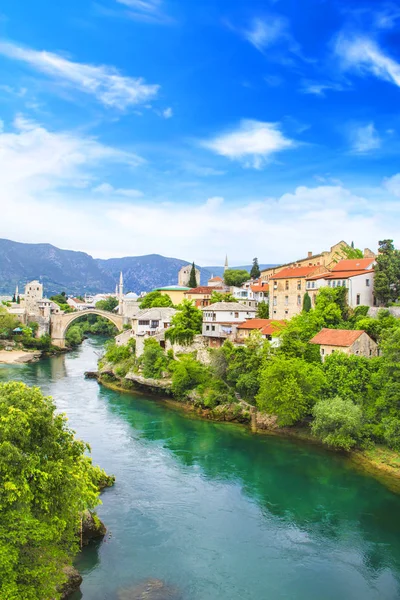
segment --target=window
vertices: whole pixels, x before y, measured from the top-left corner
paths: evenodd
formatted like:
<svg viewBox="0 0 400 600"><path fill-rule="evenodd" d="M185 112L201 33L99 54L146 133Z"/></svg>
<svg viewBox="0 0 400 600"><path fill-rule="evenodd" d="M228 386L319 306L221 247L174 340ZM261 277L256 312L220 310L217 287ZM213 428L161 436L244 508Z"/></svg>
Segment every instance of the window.
<svg viewBox="0 0 400 600"><path fill-rule="evenodd" d="M357 294L356 299L356 304L359 305L360 305L360 294Z"/></svg>
<svg viewBox="0 0 400 600"><path fill-rule="evenodd" d="M276 290L278 286L277 287L277 283L275 280L273 283L273 289Z"/></svg>
<svg viewBox="0 0 400 600"><path fill-rule="evenodd" d="M211 327L212 331L215 331L215 325L211 325L213 326Z"/></svg>
<svg viewBox="0 0 400 600"><path fill-rule="evenodd" d="M370 285L370 279L366 279L366 286L369 287Z"/></svg>
<svg viewBox="0 0 400 600"><path fill-rule="evenodd" d="M301 295L298 295L297 298L297 305L300 306L301 306Z"/></svg>
<svg viewBox="0 0 400 600"><path fill-rule="evenodd" d="M284 301L286 307L287 306L288 306L289 297L287 296L285 296L285 303Z"/></svg>
<svg viewBox="0 0 400 600"><path fill-rule="evenodd" d="M301 280L298 280L297 283L297 290L301 290Z"/></svg>
<svg viewBox="0 0 400 600"><path fill-rule="evenodd" d="M234 318L239 318L239 312L235 312L234 316L236 317Z"/></svg>
<svg viewBox="0 0 400 600"><path fill-rule="evenodd" d="M285 310L285 315L288 315L288 310Z"/></svg>
<svg viewBox="0 0 400 600"><path fill-rule="evenodd" d="M149 324L149 320L139 320L139 325L144 326L148 326Z"/></svg>
<svg viewBox="0 0 400 600"><path fill-rule="evenodd" d="M274 309L273 314L276 314L278 312L275 310Z"/></svg>
<svg viewBox="0 0 400 600"><path fill-rule="evenodd" d="M287 281L289 280L285 281L285 290L289 290L289 281Z"/></svg>
<svg viewBox="0 0 400 600"><path fill-rule="evenodd" d="M273 298L273 305L276 306L277 306L277 298L275 295Z"/></svg>
<svg viewBox="0 0 400 600"><path fill-rule="evenodd" d="M206 331L209 331L210 327L208 324L206 327Z"/></svg>
<svg viewBox="0 0 400 600"><path fill-rule="evenodd" d="M153 329L157 328L159 325L159 321L157 320L152 320L151 323L150 327Z"/></svg>
<svg viewBox="0 0 400 600"><path fill-rule="evenodd" d="M325 352L324 348L321 348L321 353L323 356Z"/></svg>
<svg viewBox="0 0 400 600"><path fill-rule="evenodd" d="M315 284L316 285L314 281L312 283L312 288L315 288Z"/></svg>

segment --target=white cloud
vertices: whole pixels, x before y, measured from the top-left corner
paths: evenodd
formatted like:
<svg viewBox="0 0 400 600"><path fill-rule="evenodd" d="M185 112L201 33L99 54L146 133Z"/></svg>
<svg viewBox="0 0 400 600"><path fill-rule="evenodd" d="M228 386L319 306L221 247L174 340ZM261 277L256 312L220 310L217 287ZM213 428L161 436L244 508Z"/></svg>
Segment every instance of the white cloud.
<svg viewBox="0 0 400 600"><path fill-rule="evenodd" d="M98 66L74 62L54 53L43 51L38 51L7 42L0 42L0 53L12 59L26 63L34 69L51 77L61 84L67 84L81 91L95 96L97 100L107 107L113 107L121 110L135 105L144 104L157 95L160 85L146 83L142 78L135 78L122 75L115 67L103 65Z"/></svg>
<svg viewBox="0 0 400 600"><path fill-rule="evenodd" d="M397 174L391 177L384 180L384 187L393 195L397 197L400 197L400 173Z"/></svg>
<svg viewBox="0 0 400 600"><path fill-rule="evenodd" d="M167 24L173 22L173 19L167 15L162 9L163 0L116 0L117 3L125 6L129 8L128 16L135 20L159 24Z"/></svg>
<svg viewBox="0 0 400 600"><path fill-rule="evenodd" d="M340 58L344 69L358 71L361 75L371 74L383 80L388 81L400 87L400 63L384 53L384 51L373 41L364 37L357 37L349 38L342 34L338 38L336 44L336 52Z"/></svg>
<svg viewBox="0 0 400 600"><path fill-rule="evenodd" d="M171 107L169 107L162 111L162 116L166 119L168 119L172 117L173 115L173 111Z"/></svg>
<svg viewBox="0 0 400 600"><path fill-rule="evenodd" d="M204 147L218 154L232 159L241 161L245 166L260 169L268 159L273 154L295 146L295 142L285 137L279 128L279 124L250 120L242 120L237 129L222 134L210 140L201 143Z"/></svg>
<svg viewBox="0 0 400 600"><path fill-rule="evenodd" d="M380 148L381 144L381 140L377 131L373 123L370 123L364 126L354 128L350 133L350 138L351 148L353 152L363 154L367 153Z"/></svg>
<svg viewBox="0 0 400 600"><path fill-rule="evenodd" d="M103 183L93 188L93 192L107 196L122 196L130 198L138 198L144 196L143 192L139 190L135 189L131 189L115 188L111 185L107 183Z"/></svg>
<svg viewBox="0 0 400 600"><path fill-rule="evenodd" d="M325 92L329 90L336 91L341 91L345 88L341 84L333 82L321 82L305 80L303 83L300 91L305 94L309 94L316 95L321 97L325 97Z"/></svg>
<svg viewBox="0 0 400 600"><path fill-rule="evenodd" d="M253 19L250 28L243 32L244 37L254 46L260 51L262 51L282 40L282 38L286 39L288 35L287 26L287 21L281 17L277 16L272 16L265 20L258 18Z"/></svg>

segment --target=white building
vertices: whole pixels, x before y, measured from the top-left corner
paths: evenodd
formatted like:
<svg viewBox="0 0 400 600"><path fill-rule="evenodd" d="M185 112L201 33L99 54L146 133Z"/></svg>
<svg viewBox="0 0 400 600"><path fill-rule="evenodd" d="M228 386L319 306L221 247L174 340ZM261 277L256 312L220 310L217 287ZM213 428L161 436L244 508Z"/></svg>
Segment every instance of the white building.
<svg viewBox="0 0 400 600"><path fill-rule="evenodd" d="M203 313L203 318L202 335L209 339L209 345L213 347L217 347L221 346L225 339L236 337L237 326L244 321L255 317L256 309L241 303L229 302L218 302L202 309Z"/></svg>
<svg viewBox="0 0 400 600"><path fill-rule="evenodd" d="M257 308L258 301L255 298L254 293L250 286L245 287L245 285L241 287L231 286L229 290L233 297L239 301L243 305L252 307L253 308Z"/></svg>
<svg viewBox="0 0 400 600"><path fill-rule="evenodd" d="M133 292L129 292L124 296L120 300L118 311L122 316L129 318L133 318L139 313L140 309L139 305L141 300L137 294Z"/></svg>
<svg viewBox="0 0 400 600"><path fill-rule="evenodd" d="M310 296L313 306L315 306L315 300L319 289L323 287L346 287L347 291L347 301L350 307L354 308L361 305L372 307L376 305L376 303L373 292L374 288L374 269L375 259L368 258L339 261L331 271L307 278L306 289Z"/></svg>
<svg viewBox="0 0 400 600"><path fill-rule="evenodd" d="M92 307L93 306L80 299L75 297L70 297L72 298L68 298L66 302L69 306L75 310L80 311L87 309Z"/></svg>
<svg viewBox="0 0 400 600"><path fill-rule="evenodd" d="M172 317L176 314L177 310L169 307L161 307L157 308L151 308L142 310L137 313L132 320L132 330L135 336L154 336L166 330L171 324Z"/></svg>

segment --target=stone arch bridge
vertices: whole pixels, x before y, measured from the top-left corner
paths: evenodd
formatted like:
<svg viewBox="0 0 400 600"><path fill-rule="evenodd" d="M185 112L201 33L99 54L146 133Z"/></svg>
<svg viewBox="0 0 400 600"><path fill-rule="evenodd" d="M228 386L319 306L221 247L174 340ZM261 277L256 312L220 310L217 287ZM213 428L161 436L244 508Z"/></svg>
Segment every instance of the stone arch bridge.
<svg viewBox="0 0 400 600"><path fill-rule="evenodd" d="M94 314L106 318L115 325L118 331L122 330L124 322L124 318L122 315L114 314L110 312L96 309L87 309L87 310L64 314L56 314L51 316L50 329L52 344L61 348L65 348L65 335L68 328L72 322L83 316L90 314Z"/></svg>

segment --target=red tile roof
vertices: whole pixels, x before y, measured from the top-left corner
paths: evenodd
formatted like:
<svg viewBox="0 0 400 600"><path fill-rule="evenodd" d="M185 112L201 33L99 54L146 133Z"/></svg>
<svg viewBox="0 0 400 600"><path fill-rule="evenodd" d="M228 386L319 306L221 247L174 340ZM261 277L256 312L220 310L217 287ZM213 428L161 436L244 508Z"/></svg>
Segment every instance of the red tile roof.
<svg viewBox="0 0 400 600"><path fill-rule="evenodd" d="M200 286L195 288L190 289L185 292L185 295L195 294L208 295L206 294L210 295L215 291L219 291L217 290L222 288L215 287L209 286L211 287L205 286Z"/></svg>
<svg viewBox="0 0 400 600"><path fill-rule="evenodd" d="M255 318L243 322L236 328L241 329L261 329L272 321L268 319L261 319Z"/></svg>
<svg viewBox="0 0 400 600"><path fill-rule="evenodd" d="M264 335L272 335L278 332L288 324L285 320L263 319L256 319L251 319L244 322L237 327L238 330L253 330L257 329Z"/></svg>
<svg viewBox="0 0 400 600"><path fill-rule="evenodd" d="M268 284L264 285L256 284L251 286L251 290L254 292L268 292L269 288L269 286Z"/></svg>
<svg viewBox="0 0 400 600"><path fill-rule="evenodd" d="M214 276L216 277L212 277L212 278L208 280L211 281L222 281L224 280L220 277L218 276Z"/></svg>
<svg viewBox="0 0 400 600"><path fill-rule="evenodd" d="M287 321L283 320L270 320L270 323L264 327L261 331L262 336L263 335L273 335L279 332L285 327L287 326Z"/></svg>
<svg viewBox="0 0 400 600"><path fill-rule="evenodd" d="M331 346L346 347L350 346L365 332L361 330L356 331L350 330L330 329L324 328L315 336L310 341L310 343L315 344Z"/></svg>
<svg viewBox="0 0 400 600"><path fill-rule="evenodd" d="M290 267L286 268L274 275L269 278L272 280L279 279L300 278L304 278L311 274L320 267L313 265L313 266L299 267Z"/></svg>
<svg viewBox="0 0 400 600"><path fill-rule="evenodd" d="M334 271L331 273L325 275L324 277L327 279L344 279L356 276L367 274L371 274L375 271L372 268L371 270L353 271Z"/></svg>
<svg viewBox="0 0 400 600"><path fill-rule="evenodd" d="M334 266L332 270L333 272L340 271L340 272L347 271L362 271L367 269L376 261L372 258L363 258L361 259L347 259L341 260Z"/></svg>

